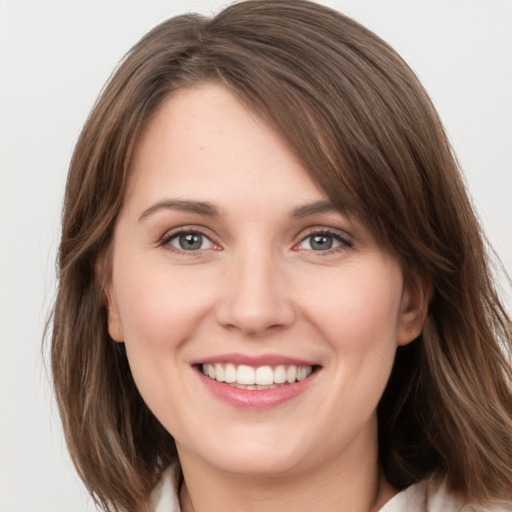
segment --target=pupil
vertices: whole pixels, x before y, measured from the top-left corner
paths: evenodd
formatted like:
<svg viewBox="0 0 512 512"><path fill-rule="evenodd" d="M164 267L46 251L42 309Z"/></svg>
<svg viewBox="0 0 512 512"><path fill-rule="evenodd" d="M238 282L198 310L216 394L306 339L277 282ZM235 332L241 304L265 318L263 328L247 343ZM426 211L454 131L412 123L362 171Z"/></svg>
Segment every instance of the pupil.
<svg viewBox="0 0 512 512"><path fill-rule="evenodd" d="M198 234L194 234L188 233L190 234L184 234L179 237L179 243L181 248L185 250L197 250L201 248L202 242L202 235Z"/></svg>
<svg viewBox="0 0 512 512"><path fill-rule="evenodd" d="M331 248L333 244L333 241L331 236L327 235L316 235L312 237L311 243L311 247L316 250L327 250Z"/></svg>

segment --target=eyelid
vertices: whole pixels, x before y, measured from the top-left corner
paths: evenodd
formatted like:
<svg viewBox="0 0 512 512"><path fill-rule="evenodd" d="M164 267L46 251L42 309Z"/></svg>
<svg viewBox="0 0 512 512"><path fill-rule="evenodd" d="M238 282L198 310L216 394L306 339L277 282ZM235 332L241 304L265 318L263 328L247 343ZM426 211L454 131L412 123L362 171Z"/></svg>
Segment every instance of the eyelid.
<svg viewBox="0 0 512 512"><path fill-rule="evenodd" d="M199 226L191 225L182 226L166 231L164 235L158 240L158 245L165 248L170 251L178 253L185 253L189 255L192 255L207 251L216 250L221 250L222 248L219 243L217 243L212 235L209 231ZM184 234L199 234L208 239L213 246L213 248L193 250L183 250L173 246L171 246L169 242L175 238Z"/></svg>
<svg viewBox="0 0 512 512"><path fill-rule="evenodd" d="M215 236L211 234L210 230L206 229L201 226L193 225L184 225L169 230L157 241L158 245L174 252L192 255L207 251L216 250L222 250L222 246L216 241ZM309 249L303 249L318 254L323 254L325 255L342 250L354 247L354 242L353 237L345 231L337 228L322 226L313 226L301 232L299 240L293 244L292 250L303 250L297 247L308 238L314 235L328 235L333 237L341 244L336 247L322 251L316 251ZM178 236L184 234L194 234L194 233L202 235L210 241L213 246L212 248L193 250L182 250L176 247L170 246L169 242Z"/></svg>
<svg viewBox="0 0 512 512"><path fill-rule="evenodd" d="M328 235L334 237L340 244L339 246L323 251L317 251L309 250L310 252L314 252L320 254L326 254L353 247L354 243L353 237L344 231L339 229L322 226L313 226L301 233L299 241L295 243L293 248L296 250L301 250L297 247L310 237L316 235Z"/></svg>

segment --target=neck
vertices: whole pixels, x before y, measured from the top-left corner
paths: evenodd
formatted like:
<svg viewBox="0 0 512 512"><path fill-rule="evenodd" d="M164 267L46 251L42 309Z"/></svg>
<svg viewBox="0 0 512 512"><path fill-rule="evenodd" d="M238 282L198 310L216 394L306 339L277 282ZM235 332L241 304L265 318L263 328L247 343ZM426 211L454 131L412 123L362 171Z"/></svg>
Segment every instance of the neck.
<svg viewBox="0 0 512 512"><path fill-rule="evenodd" d="M359 458L353 454L335 455L329 459L324 459L306 469L291 471L286 474L270 475L233 474L212 467L204 461L181 449L180 458L184 475L184 482L180 496L181 508L183 512L223 512L231 510L247 512L275 512L285 510L321 510L325 512L338 512L343 509L353 512L376 512L396 493L379 469L376 449L369 454L367 450L359 453Z"/></svg>

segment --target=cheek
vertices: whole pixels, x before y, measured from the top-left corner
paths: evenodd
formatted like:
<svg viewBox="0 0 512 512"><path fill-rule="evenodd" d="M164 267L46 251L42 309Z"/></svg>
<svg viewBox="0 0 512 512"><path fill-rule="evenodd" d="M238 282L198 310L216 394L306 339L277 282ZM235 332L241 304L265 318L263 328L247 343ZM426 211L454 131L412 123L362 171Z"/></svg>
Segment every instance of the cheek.
<svg viewBox="0 0 512 512"><path fill-rule="evenodd" d="M139 345L167 350L173 348L190 335L200 319L206 312L211 301L211 291L200 284L205 282L203 277L194 273L172 268L165 265L146 265L146 270L134 266L126 266L125 271L119 274L117 292L121 320L127 345Z"/></svg>
<svg viewBox="0 0 512 512"><path fill-rule="evenodd" d="M182 269L173 269L166 265L143 266L127 265L117 265L118 274L113 278L118 284L116 290L127 355L133 377L143 398L151 410L159 417L174 417L168 413L170 402L174 404L187 399L188 391L182 387L184 370L187 366L182 364L185 353L185 349L193 338L212 301L212 292L198 285L204 281L204 276L194 279L192 273Z"/></svg>
<svg viewBox="0 0 512 512"><path fill-rule="evenodd" d="M304 309L311 321L323 332L325 337L337 352L350 353L360 353L370 350L378 351L396 347L398 332L402 291L401 274L394 269L379 269L373 272L365 268L348 268L333 277L322 287L321 293L311 293Z"/></svg>

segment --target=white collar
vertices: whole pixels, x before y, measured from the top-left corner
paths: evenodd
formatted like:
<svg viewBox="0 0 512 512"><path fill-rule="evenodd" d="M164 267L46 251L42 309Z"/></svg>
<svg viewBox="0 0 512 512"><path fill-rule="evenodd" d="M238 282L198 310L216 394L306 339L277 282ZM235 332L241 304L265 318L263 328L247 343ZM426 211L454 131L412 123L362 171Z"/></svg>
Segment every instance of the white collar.
<svg viewBox="0 0 512 512"><path fill-rule="evenodd" d="M175 463L165 470L158 484L152 491L149 502L149 512L180 512L179 495L179 479L180 477L179 464Z"/></svg>
<svg viewBox="0 0 512 512"><path fill-rule="evenodd" d="M498 504L494 507L479 507L465 504L463 499L456 493L450 492L445 479L432 477L419 482L398 493L379 510L379 512L507 512L512 510L511 504ZM180 475L179 464L175 463L165 470L160 481L151 493L149 507L149 512L180 512L179 497L179 483Z"/></svg>

